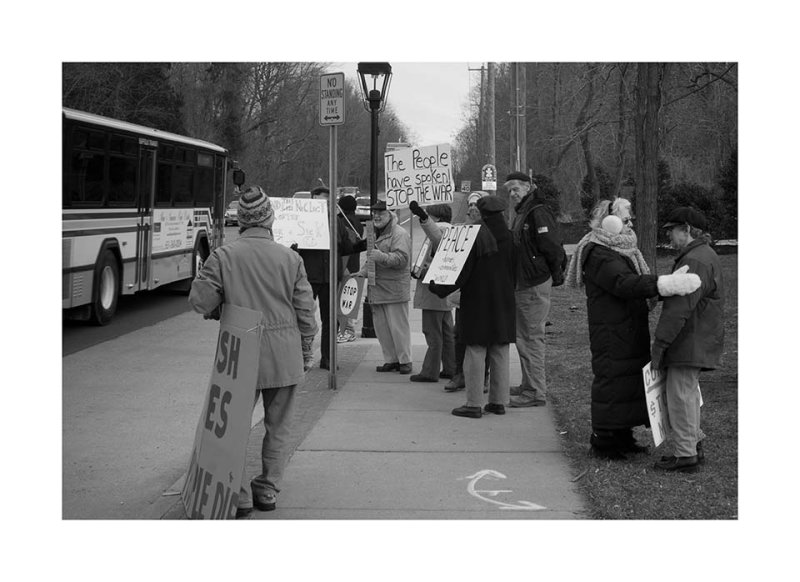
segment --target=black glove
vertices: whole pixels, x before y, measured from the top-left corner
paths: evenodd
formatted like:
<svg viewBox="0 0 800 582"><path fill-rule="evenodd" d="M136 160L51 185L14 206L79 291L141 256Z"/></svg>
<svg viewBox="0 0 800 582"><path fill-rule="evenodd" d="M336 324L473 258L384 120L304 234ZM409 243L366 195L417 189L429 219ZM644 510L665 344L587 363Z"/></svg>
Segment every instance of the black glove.
<svg viewBox="0 0 800 582"><path fill-rule="evenodd" d="M367 247L367 242L366 238L358 240L353 246L352 249L353 254L358 253L365 251L366 251Z"/></svg>
<svg viewBox="0 0 800 582"><path fill-rule="evenodd" d="M290 249L294 251L299 253L298 248L298 243L292 243L294 244L290 245Z"/></svg>
<svg viewBox="0 0 800 582"><path fill-rule="evenodd" d="M565 278L563 273L557 273L552 276L552 287L557 287L563 285L565 281Z"/></svg>
<svg viewBox="0 0 800 582"><path fill-rule="evenodd" d="M424 221L428 219L428 215L425 210L421 208L416 200L410 202L409 207L410 211L417 216L418 216L421 221Z"/></svg>

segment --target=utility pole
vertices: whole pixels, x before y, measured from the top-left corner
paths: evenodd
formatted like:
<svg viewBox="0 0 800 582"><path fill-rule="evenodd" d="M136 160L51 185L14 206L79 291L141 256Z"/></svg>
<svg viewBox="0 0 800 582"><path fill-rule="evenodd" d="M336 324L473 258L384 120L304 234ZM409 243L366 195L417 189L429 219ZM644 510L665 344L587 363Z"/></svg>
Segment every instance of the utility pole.
<svg viewBox="0 0 800 582"><path fill-rule="evenodd" d="M495 90L496 68L495 63L490 62L488 65L488 80L486 92L486 120L485 124L487 131L486 163L496 165L495 123Z"/></svg>

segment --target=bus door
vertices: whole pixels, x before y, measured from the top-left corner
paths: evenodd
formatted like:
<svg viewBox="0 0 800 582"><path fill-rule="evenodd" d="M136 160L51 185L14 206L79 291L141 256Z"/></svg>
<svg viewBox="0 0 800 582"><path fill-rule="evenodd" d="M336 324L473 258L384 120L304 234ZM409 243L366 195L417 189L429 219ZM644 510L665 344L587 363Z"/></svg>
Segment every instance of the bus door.
<svg viewBox="0 0 800 582"><path fill-rule="evenodd" d="M153 210L155 191L155 171L157 142L149 139L140 138L139 163L138 223L137 228L136 290L143 290L151 288L149 284L152 265L152 244Z"/></svg>

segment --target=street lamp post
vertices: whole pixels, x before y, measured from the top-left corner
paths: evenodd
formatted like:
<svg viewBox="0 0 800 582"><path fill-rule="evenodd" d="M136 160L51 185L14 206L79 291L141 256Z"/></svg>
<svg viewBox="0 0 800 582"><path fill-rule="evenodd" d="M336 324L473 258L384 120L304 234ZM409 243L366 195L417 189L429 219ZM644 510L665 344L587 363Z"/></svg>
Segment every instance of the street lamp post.
<svg viewBox="0 0 800 582"><path fill-rule="evenodd" d="M371 206L376 203L378 190L378 137L379 133L378 116L386 107L386 100L392 73L392 69L390 63L358 63L357 69L360 80L361 93L365 109L370 112L371 118L370 182L370 202ZM365 301L362 330L362 337L369 338L376 338L370 304Z"/></svg>

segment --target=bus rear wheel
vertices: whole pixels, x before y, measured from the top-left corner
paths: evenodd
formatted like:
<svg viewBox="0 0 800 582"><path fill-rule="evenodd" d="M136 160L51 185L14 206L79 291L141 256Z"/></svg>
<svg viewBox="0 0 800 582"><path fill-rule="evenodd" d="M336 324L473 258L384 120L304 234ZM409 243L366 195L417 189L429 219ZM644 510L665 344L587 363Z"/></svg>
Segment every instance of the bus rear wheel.
<svg viewBox="0 0 800 582"><path fill-rule="evenodd" d="M95 298L92 308L92 321L100 326L108 324L116 311L119 297L119 268L114 254L109 250L105 250L99 262L95 274Z"/></svg>

